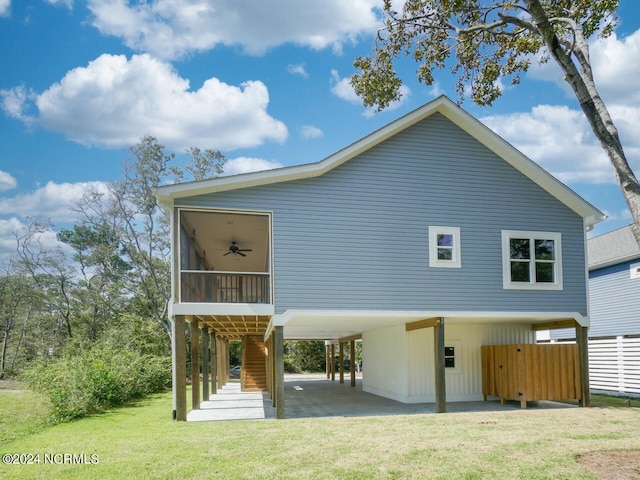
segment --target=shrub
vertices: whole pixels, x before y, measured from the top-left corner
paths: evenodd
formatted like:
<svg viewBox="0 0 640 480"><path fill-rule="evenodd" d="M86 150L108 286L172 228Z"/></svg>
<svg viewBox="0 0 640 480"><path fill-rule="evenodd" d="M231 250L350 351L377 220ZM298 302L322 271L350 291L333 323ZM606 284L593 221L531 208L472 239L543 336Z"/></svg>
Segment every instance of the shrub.
<svg viewBox="0 0 640 480"><path fill-rule="evenodd" d="M43 393L49 397L53 406L52 417L54 421L64 421L92 414L167 388L171 381L171 357L154 355L131 347L131 345L123 342L114 342L114 335L107 335L92 344L74 342L67 346L59 358L38 364L29 370L26 377L32 388Z"/></svg>

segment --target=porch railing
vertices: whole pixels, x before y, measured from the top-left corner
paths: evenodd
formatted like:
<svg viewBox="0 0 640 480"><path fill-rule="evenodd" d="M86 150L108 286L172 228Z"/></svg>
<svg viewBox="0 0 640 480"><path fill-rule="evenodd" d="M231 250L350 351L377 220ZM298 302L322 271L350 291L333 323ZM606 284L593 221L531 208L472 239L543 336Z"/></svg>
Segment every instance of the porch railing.
<svg viewBox="0 0 640 480"><path fill-rule="evenodd" d="M270 273L222 272L199 271L181 271L181 303L188 303L198 302L207 303L252 303L267 304L271 303L270 284Z"/></svg>

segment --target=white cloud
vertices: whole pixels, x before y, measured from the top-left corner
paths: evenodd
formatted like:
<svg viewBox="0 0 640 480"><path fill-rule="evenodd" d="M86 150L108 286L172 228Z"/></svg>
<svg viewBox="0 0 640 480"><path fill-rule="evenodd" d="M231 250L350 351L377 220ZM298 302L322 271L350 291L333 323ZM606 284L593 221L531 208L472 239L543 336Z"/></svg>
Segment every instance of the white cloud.
<svg viewBox="0 0 640 480"><path fill-rule="evenodd" d="M605 39L592 39L589 46L590 50L590 58L595 82L599 92L607 103L640 103L640 91L637 87L637 82L629 80L640 78L640 29L632 34L621 39L614 34ZM569 96L575 96L568 83L564 79L564 75L556 63L551 58L547 63L540 65L536 58L527 74L528 78L552 82L559 86Z"/></svg>
<svg viewBox="0 0 640 480"><path fill-rule="evenodd" d="M20 232L24 230L24 225L17 217L12 217L8 219L4 219L0 218L0 260L3 254L15 252L16 248L16 242L15 233Z"/></svg>
<svg viewBox="0 0 640 480"><path fill-rule="evenodd" d="M107 194L107 185L103 182L96 181L92 182L66 183L59 184L50 181L43 187L37 188L34 192L8 197L0 198L0 215L9 215L22 218L31 217L45 218L55 222L67 222L73 218L69 208L73 201L81 198L84 194L92 191Z"/></svg>
<svg viewBox="0 0 640 480"><path fill-rule="evenodd" d="M22 85L8 89L4 89L0 90L0 108L9 116L18 120L22 121L26 124L31 123L34 119L28 112L31 102L37 100L37 96L34 92Z"/></svg>
<svg viewBox="0 0 640 480"><path fill-rule="evenodd" d="M78 67L68 72L63 79L38 96L35 101L38 111L38 118L27 117L26 92L19 86L15 92L4 90L3 109L16 118L35 121L46 129L62 133L77 143L115 148L133 145L145 134L151 134L170 149L183 150L190 146L227 150L257 146L267 141L283 142L288 134L286 126L268 114L269 94L266 86L261 81L247 81L238 86L228 85L215 78L210 78L197 90L191 90L188 80L180 77L170 65L146 55L134 55L129 61L125 56L104 54L84 67Z"/></svg>
<svg viewBox="0 0 640 480"><path fill-rule="evenodd" d="M46 2L52 5L61 5L65 6L70 9L72 9L73 5L73 0L46 0Z"/></svg>
<svg viewBox="0 0 640 480"><path fill-rule="evenodd" d="M16 179L12 175L7 172L0 170L0 192L10 190L16 188L17 184Z"/></svg>
<svg viewBox="0 0 640 480"><path fill-rule="evenodd" d="M121 38L127 46L137 51L150 53L160 58L172 59L179 58L193 52L209 50L220 44L231 46L240 45L247 54L259 55L276 46L288 43L309 47L318 50L330 47L339 52L344 44L355 42L360 35L374 33L380 23L375 10L379 6L377 0L304 0L275 0L267 2L260 0L250 0L239 2L232 0L163 0L131 2L127 0L89 0L88 6L93 15L92 24L104 34Z"/></svg>
<svg viewBox="0 0 640 480"><path fill-rule="evenodd" d="M637 85L640 77L640 29L632 34L622 39L617 38L615 34L608 38L597 41L590 47L590 56L596 83L605 101L619 104L640 103L640 90Z"/></svg>
<svg viewBox="0 0 640 480"><path fill-rule="evenodd" d="M8 16L10 12L11 0L0 0L0 17L4 16Z"/></svg>
<svg viewBox="0 0 640 480"><path fill-rule="evenodd" d="M355 92L350 82L350 78L348 77L341 78L338 71L334 69L331 72L331 85L332 83L331 91L334 95L341 99L353 104L361 105L362 101Z"/></svg>
<svg viewBox="0 0 640 480"><path fill-rule="evenodd" d="M325 135L322 130L312 125L303 125L300 129L300 136L305 139L321 138Z"/></svg>
<svg viewBox="0 0 640 480"><path fill-rule="evenodd" d="M565 106L538 105L529 112L484 117L480 120L563 182L609 183L613 180L608 159L590 131L583 113Z"/></svg>
<svg viewBox="0 0 640 480"><path fill-rule="evenodd" d="M224 175L233 175L273 169L284 167L279 161L271 161L259 158L243 157L239 157L227 161L224 170Z"/></svg>
<svg viewBox="0 0 640 480"><path fill-rule="evenodd" d="M287 72L291 74L295 74L300 75L304 78L308 78L309 77L309 73L307 72L304 64L299 64L297 65L291 64L287 66Z"/></svg>
<svg viewBox="0 0 640 480"><path fill-rule="evenodd" d="M27 225L19 219L15 217L11 217L7 219L0 218L0 264L9 261L12 256L16 255L17 241L16 235L19 236L27 232ZM49 228L45 228L37 237L40 244L44 250L51 251L60 247L65 248L65 245L58 242L56 233Z"/></svg>

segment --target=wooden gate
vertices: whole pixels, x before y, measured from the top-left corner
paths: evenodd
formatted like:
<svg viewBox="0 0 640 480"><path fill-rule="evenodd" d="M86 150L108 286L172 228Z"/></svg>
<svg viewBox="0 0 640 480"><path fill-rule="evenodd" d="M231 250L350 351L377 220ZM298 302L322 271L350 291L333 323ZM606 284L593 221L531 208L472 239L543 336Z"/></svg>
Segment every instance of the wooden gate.
<svg viewBox="0 0 640 480"><path fill-rule="evenodd" d="M579 353L577 344L523 344L519 345L495 345L482 347L483 393L486 401L487 396L499 397L503 403L506 399L520 401L522 407L526 408L526 401L551 400L581 400L581 394Z"/></svg>

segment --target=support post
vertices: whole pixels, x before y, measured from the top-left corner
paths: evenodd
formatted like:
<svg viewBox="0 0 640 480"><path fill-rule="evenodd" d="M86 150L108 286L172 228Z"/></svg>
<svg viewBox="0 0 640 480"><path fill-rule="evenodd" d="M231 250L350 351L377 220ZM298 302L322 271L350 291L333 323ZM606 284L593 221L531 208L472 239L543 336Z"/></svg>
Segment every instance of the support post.
<svg viewBox="0 0 640 480"><path fill-rule="evenodd" d="M326 367L326 379L329 380L330 378L330 364L331 366L330 357L330 345L326 343L325 348L325 353L326 361L325 359Z"/></svg>
<svg viewBox="0 0 640 480"><path fill-rule="evenodd" d="M271 399L272 397L272 407L276 408L277 400L277 371L276 364L278 355L276 351L275 336L275 330L270 336L270 342L272 354L271 357L272 384Z"/></svg>
<svg viewBox="0 0 640 480"><path fill-rule="evenodd" d="M331 375L331 381L335 381L335 345L333 342L331 345L331 357L330 361Z"/></svg>
<svg viewBox="0 0 640 480"><path fill-rule="evenodd" d="M200 350L199 337L199 332L198 319L192 317L191 322L191 367L192 385L192 409L196 410L200 409L200 361L199 354Z"/></svg>
<svg viewBox="0 0 640 480"><path fill-rule="evenodd" d="M223 351L222 347L223 345L223 341L221 337L216 336L216 361L217 369L216 367L217 375L217 388L220 389L224 385L223 370Z"/></svg>
<svg viewBox="0 0 640 480"><path fill-rule="evenodd" d="M217 363L217 337L215 331L212 331L210 337L211 350L210 351L211 377L211 394L213 395L217 394L217 378L218 374Z"/></svg>
<svg viewBox="0 0 640 480"><path fill-rule="evenodd" d="M209 372L210 368L209 361L209 345L210 339L208 327L205 325L203 325L202 330L201 352L202 364L202 372L203 380L202 384L203 392L202 401L209 401Z"/></svg>
<svg viewBox="0 0 640 480"><path fill-rule="evenodd" d="M445 350L444 319L442 316L434 327L434 349L435 381L436 403L436 413L446 413L446 392L445 369Z"/></svg>
<svg viewBox="0 0 640 480"><path fill-rule="evenodd" d="M173 387L175 398L175 407L174 418L178 421L186 421L187 412L186 389L186 346L185 323L185 317L182 315L176 315L172 323L173 327L172 337L175 354L175 363L174 367L175 373Z"/></svg>
<svg viewBox="0 0 640 480"><path fill-rule="evenodd" d="M575 329L576 331L576 340L578 347L578 351L580 366L580 375L581 399L578 404L583 407L590 407L590 388L589 371L588 348L588 327L583 327L576 323Z"/></svg>
<svg viewBox="0 0 640 480"><path fill-rule="evenodd" d="M344 384L344 342L340 342L339 345L339 382L340 384Z"/></svg>
<svg viewBox="0 0 640 480"><path fill-rule="evenodd" d="M351 340L350 343L350 383L351 387L356 387L356 365L355 344L355 340Z"/></svg>
<svg viewBox="0 0 640 480"><path fill-rule="evenodd" d="M284 394L284 349L283 326L275 326L274 331L275 355L276 359L275 364L275 381L276 389L275 387L276 395L276 419L285 419L284 401L285 403Z"/></svg>

